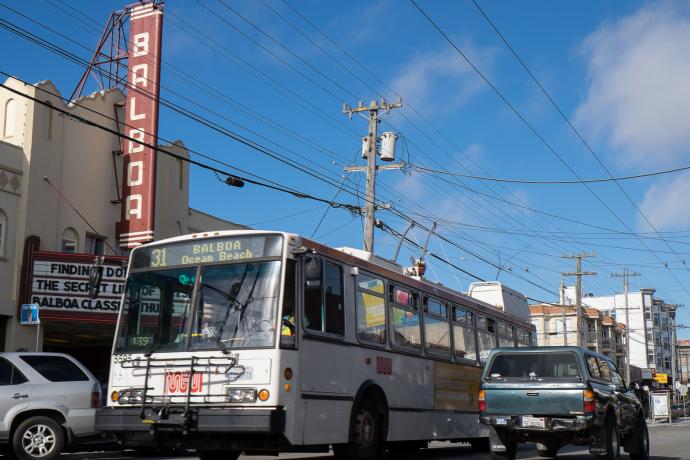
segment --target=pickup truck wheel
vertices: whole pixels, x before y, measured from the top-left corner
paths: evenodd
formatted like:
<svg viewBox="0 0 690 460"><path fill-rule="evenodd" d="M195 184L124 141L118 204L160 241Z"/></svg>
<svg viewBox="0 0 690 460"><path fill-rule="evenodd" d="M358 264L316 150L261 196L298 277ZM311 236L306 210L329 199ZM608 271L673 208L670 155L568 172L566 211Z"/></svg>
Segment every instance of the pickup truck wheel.
<svg viewBox="0 0 690 460"><path fill-rule="evenodd" d="M52 460L60 454L64 446L64 433L62 428L54 419L44 416L38 416L29 418L20 424L15 430L12 437L12 449L15 456L20 460Z"/></svg>
<svg viewBox="0 0 690 460"><path fill-rule="evenodd" d="M620 437L615 417L609 416L606 421L605 434L606 432L606 453L597 456L598 459L605 460L620 460Z"/></svg>
<svg viewBox="0 0 690 460"><path fill-rule="evenodd" d="M642 416L638 420L636 431L634 435L636 436L637 443L635 451L630 453L631 460L649 460L649 437L647 425L645 420Z"/></svg>

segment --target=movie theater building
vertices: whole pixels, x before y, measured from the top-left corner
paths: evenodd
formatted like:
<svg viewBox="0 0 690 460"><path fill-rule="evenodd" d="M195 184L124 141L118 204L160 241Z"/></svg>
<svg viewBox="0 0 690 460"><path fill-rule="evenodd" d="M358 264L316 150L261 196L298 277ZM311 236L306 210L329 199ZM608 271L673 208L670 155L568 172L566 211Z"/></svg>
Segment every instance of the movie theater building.
<svg viewBox="0 0 690 460"><path fill-rule="evenodd" d="M38 342L38 350L67 352L79 358L96 373L107 372L108 360L125 273L126 253L118 249L114 227L121 217L122 149L119 136L76 121L22 95L27 95L115 130L119 129L114 119L122 120L124 96L118 89L104 91L80 98L76 104L64 105L54 85L47 80L32 87L10 77L4 84L22 94L0 88L0 348L5 351L20 349L34 350ZM158 151L156 172L154 240L192 232L240 228L242 227L189 208L189 163ZM87 292L88 269L94 263L95 255L106 255L106 265L101 293L96 300L90 299ZM20 324L21 304L40 304L41 327ZM162 147L184 157L188 154L183 144L179 141Z"/></svg>

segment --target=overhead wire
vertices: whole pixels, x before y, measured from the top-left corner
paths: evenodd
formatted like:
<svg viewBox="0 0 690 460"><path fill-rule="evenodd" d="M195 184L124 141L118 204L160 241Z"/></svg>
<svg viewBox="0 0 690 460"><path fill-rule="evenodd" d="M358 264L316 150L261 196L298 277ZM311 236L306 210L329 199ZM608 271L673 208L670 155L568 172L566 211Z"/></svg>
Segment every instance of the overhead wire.
<svg viewBox="0 0 690 460"><path fill-rule="evenodd" d="M485 181L510 183L519 184L546 185L577 185L585 183L601 183L639 179L681 172L690 170L690 166L685 166L657 171L617 177L587 179L577 180L543 180L521 179L504 178L483 176L440 170L412 164L405 164L408 168L429 173L448 175L452 176Z"/></svg>
<svg viewBox="0 0 690 460"><path fill-rule="evenodd" d="M223 21L226 22L227 24L227 21ZM207 7L207 9L208 9L208 8Z"/></svg>
<svg viewBox="0 0 690 460"><path fill-rule="evenodd" d="M476 0L471 0L475 6L508 48L513 55L554 108L580 141L609 176L609 180L612 180L641 217L642 217L652 230L661 238L661 235L655 226L622 186L619 182L622 178L615 178L598 154L596 153L560 107L530 69L494 23L479 5ZM669 242L662 239L670 250L674 251ZM678 258L685 266L685 261L678 256ZM688 168L679 168L676 170L682 170Z"/></svg>
<svg viewBox="0 0 690 460"><path fill-rule="evenodd" d="M583 180L579 175L551 145L542 135L488 78L457 46L450 38L422 8L418 4L415 0L409 0L427 20L469 65L504 103L535 136L578 180ZM624 220L586 183L581 183L600 203L604 208L608 210L630 234L632 231ZM680 287L685 290L689 296L690 292L680 280L673 270L668 269L669 273ZM648 251L656 256L661 263L663 260L642 240L638 238L638 242Z"/></svg>
<svg viewBox="0 0 690 460"><path fill-rule="evenodd" d="M402 96L371 71L369 67L364 65L354 56L329 36L317 25L289 3L287 0L283 0L283 3L304 21L308 24L330 43L373 78L390 91L400 97ZM473 160L471 156L467 155L452 141L412 105L408 101L407 106L429 126L438 134L457 150L465 156L469 162L485 172L482 167ZM314 41L308 38L305 34L300 32L304 36L336 62L354 76L361 82L371 89L369 85L356 75L351 72L348 67L343 65ZM288 21L263 1L263 3L286 22L295 30L296 26ZM417 126L403 114L401 115L421 133L423 131ZM506 189L511 194L525 206L526 204L522 199L511 191ZM550 225L551 223L545 220L544 216L538 215ZM456 161L451 154L447 154L451 159ZM533 220L529 214L524 214L531 220ZM435 144L435 139L427 137Z"/></svg>

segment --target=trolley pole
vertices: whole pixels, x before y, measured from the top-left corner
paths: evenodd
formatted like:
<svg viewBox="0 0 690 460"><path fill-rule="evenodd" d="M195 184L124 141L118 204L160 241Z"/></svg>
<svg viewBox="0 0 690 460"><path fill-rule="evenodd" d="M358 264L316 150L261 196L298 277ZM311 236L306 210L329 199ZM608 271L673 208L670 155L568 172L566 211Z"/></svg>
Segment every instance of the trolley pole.
<svg viewBox="0 0 690 460"><path fill-rule="evenodd" d="M580 253L578 254L563 255L560 257L567 259L576 259L576 272L570 272L562 273L562 276L576 276L576 299L577 321L577 347L584 347L582 324L582 306L581 295L582 291L581 280L581 276L596 276L597 272L581 272L581 266L582 260L589 257L593 257L597 254Z"/></svg>
<svg viewBox="0 0 690 460"><path fill-rule="evenodd" d="M626 358L626 365L625 372L626 382L630 384L631 375L630 370L631 366L630 361L630 332L629 309L628 301L629 285L629 277L634 276L641 276L641 274L636 272L630 273L628 268L624 268L622 273L611 273L612 277L623 277L624 293L625 325L626 329L625 336Z"/></svg>
<svg viewBox="0 0 690 460"><path fill-rule="evenodd" d="M376 174L377 170L386 169L403 169L402 164L377 167L376 160L378 152L377 145L377 134L380 109L388 112L393 109L402 107L402 103L400 99L395 103L389 103L383 99L379 102L373 100L368 107L364 106L360 101L358 107L353 108L344 103L342 113L346 114L351 118L353 113L369 111L369 121L368 134L364 141L366 148L362 153L366 155L367 164L364 168L358 167L346 167L345 172L353 172L362 171L366 172L366 185L364 215L364 247L365 251L374 253L374 238L375 216L376 205L375 200L375 188Z"/></svg>

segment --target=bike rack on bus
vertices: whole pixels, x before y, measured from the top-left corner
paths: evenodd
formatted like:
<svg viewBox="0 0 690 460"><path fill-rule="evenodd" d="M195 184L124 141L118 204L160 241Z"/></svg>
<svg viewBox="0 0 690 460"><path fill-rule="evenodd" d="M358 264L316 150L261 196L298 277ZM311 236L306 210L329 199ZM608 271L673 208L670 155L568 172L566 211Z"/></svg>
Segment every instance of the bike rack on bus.
<svg viewBox="0 0 690 460"><path fill-rule="evenodd" d="M158 358L146 357L145 362L140 358L121 362L121 368L145 369L144 387L141 402L140 420L153 425L161 424L166 425L184 425L185 428L189 427L191 419L191 403L210 403L211 398L223 398L228 395L221 393L217 394L207 393L196 395L192 393L194 375L199 372L198 367L212 368L225 367L225 374L238 363L234 356L210 357L192 356L177 358ZM173 403L171 398L177 398L181 396L167 394L166 384L164 379L162 394L150 394L149 380L151 375L151 370L157 368L168 370L181 369L187 369L187 382L184 403L177 402ZM182 414L177 417L180 421L176 423L170 419L170 409L184 407ZM150 418L147 414L147 409L150 409ZM155 403L160 402L160 407Z"/></svg>

